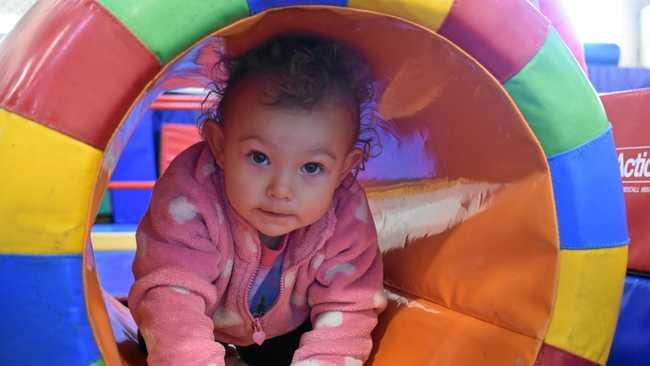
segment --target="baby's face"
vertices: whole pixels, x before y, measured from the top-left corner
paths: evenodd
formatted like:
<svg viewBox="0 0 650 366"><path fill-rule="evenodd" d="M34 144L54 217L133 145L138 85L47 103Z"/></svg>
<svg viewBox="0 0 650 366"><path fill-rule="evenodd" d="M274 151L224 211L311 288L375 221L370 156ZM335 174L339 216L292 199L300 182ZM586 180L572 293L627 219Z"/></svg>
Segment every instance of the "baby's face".
<svg viewBox="0 0 650 366"><path fill-rule="evenodd" d="M355 109L352 105L336 95L326 96L319 105L310 110L293 107L271 106L261 102L262 76L250 76L240 81L230 93L223 112L224 126L222 131L214 123L204 132L217 161L224 171L226 193L232 207L256 229L267 236L276 237L313 223L323 216L329 207L335 190L346 175L361 160L362 154L360 150L352 148L358 119Z"/></svg>

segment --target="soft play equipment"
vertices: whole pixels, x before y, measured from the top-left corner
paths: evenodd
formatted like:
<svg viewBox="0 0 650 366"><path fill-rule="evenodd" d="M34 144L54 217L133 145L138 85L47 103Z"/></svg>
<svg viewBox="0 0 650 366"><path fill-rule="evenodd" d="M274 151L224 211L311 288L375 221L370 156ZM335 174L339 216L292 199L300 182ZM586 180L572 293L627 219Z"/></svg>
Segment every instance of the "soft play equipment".
<svg viewBox="0 0 650 366"><path fill-rule="evenodd" d="M173 159L184 150L194 144L201 140L199 132L197 127L193 125L174 123L169 123L162 126L160 137L160 150L159 169L162 175Z"/></svg>
<svg viewBox="0 0 650 366"><path fill-rule="evenodd" d="M596 90L602 93L608 93L627 90L647 88L650 87L650 69L646 68L632 67L623 67L600 65L589 65L588 70L589 79Z"/></svg>
<svg viewBox="0 0 650 366"><path fill-rule="evenodd" d="M134 130L129 141L125 146L116 165L111 177L112 182L147 181L154 181L157 177L157 169L153 130L153 118L146 118L153 113L150 111L143 116ZM131 189L110 190L113 212L113 222L119 224L138 223L146 211L152 195L151 189Z"/></svg>
<svg viewBox="0 0 650 366"><path fill-rule="evenodd" d="M165 94L160 96L150 105L149 109L141 118L124 148L113 172L109 186L112 205L112 222L118 224L137 224L144 215L151 199L151 187L138 187L129 183L149 181L153 183L169 163L170 155L165 155L163 145L169 145L170 141L166 137L165 128L170 124L182 124L188 132L197 135L196 120L200 113L200 106L192 110L183 109L187 101L202 100L203 96ZM181 137L172 127L172 137ZM120 185L120 189L110 189L115 185Z"/></svg>
<svg viewBox="0 0 650 366"><path fill-rule="evenodd" d="M520 0L240 0L165 2L154 0L48 0L37 3L0 46L0 178L0 275L3 279L0 365L99 365L142 364L143 357L119 330L133 326L119 301L103 294L98 284L89 232L113 167L134 127L155 98L167 90L208 85L218 51L235 56L282 32L308 32L336 39L359 51L368 61L380 94L376 108L387 122L377 131L383 149L360 177L367 191L384 254L386 286L390 301L373 334L374 348L367 365L601 365L606 363L615 327L626 268L628 238L623 195L611 131L601 103L575 58L553 26L534 6L544 2Z"/></svg>
<svg viewBox="0 0 650 366"><path fill-rule="evenodd" d="M618 45L612 44L585 44L585 55L588 67L588 78L598 93L607 93L637 89L650 88L650 69L641 67L619 67L620 51ZM617 96L615 100L625 99L630 98ZM638 100L638 97L632 97L632 100ZM626 114L624 117L634 117Z"/></svg>
<svg viewBox="0 0 650 366"><path fill-rule="evenodd" d="M584 45L585 61L589 67L597 65L618 66L620 59L620 48L617 44L607 43L588 43Z"/></svg>
<svg viewBox="0 0 650 366"><path fill-rule="evenodd" d="M613 124L620 172L623 182L625 200L629 223L630 240L628 268L617 329L608 366L646 366L650 357L650 302L650 228L649 224L650 196L650 119L650 88L603 95L602 99L608 115Z"/></svg>

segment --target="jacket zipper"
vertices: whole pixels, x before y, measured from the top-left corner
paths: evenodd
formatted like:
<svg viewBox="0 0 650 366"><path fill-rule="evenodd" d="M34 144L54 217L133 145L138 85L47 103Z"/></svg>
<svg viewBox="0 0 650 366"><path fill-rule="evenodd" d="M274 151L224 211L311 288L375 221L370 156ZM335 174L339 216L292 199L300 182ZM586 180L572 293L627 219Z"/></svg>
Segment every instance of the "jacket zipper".
<svg viewBox="0 0 650 366"><path fill-rule="evenodd" d="M265 314L261 317L253 317L254 320L254 331L261 331L265 338L265 334L261 326L261 321L266 318L270 316L272 312L277 308L277 304L280 300L285 290L284 281L286 273L291 272L294 268L298 268L310 258L308 255L307 257L300 261L301 262L296 263L291 267L282 272L280 279L280 287L278 295L274 303ZM293 282L297 281L297 277ZM259 342L258 345L262 345ZM260 327L256 329L255 327Z"/></svg>
<svg viewBox="0 0 650 366"><path fill-rule="evenodd" d="M244 305L246 312L249 316L252 322L253 328L253 332L252 339L256 344L260 345L265 341L266 335L262 327L261 322L259 317L253 315L250 310L249 302L249 298L250 294L254 281L257 276L259 269L261 257L261 248L259 248L256 255L256 266L252 276L250 277L245 296L244 297Z"/></svg>
<svg viewBox="0 0 650 366"><path fill-rule="evenodd" d="M287 270L282 273L282 271L279 279L280 283L280 287L279 290L278 295L276 299L269 309L265 313L262 317L257 319L262 319L268 317L269 314L276 308L277 308L277 304L280 300L283 294L284 290L284 283L285 273L288 272L288 268Z"/></svg>
<svg viewBox="0 0 650 366"><path fill-rule="evenodd" d="M281 272L280 281L280 287L278 295L274 303L265 314L260 317L255 316L250 312L250 308L248 305L248 297L254 281L259 270L259 263L261 254L258 254L257 261L257 266L255 270L254 275L250 278L248 288L245 299L245 304L246 310L253 323L253 340L256 344L261 345L265 341L266 335L261 324L263 319L267 318L273 310L277 308L277 304L281 298L285 289L284 284L285 274L291 271L295 268L299 268L304 263L310 259L310 255L305 256L302 260L296 263L289 268ZM298 280L295 277L294 282ZM317 251L318 248L313 251ZM297 273L295 275L297 278Z"/></svg>
<svg viewBox="0 0 650 366"><path fill-rule="evenodd" d="M289 270L282 271L279 279L280 283L279 291L275 301L268 310L261 316L256 316L251 313L248 304L248 297L252 288L252 285L259 271L259 257L258 259L258 265L255 270L254 275L250 280L245 301L247 311L250 316L253 323L253 340L256 344L260 345L264 342L266 338L266 334L262 326L262 319L264 319L278 306L276 306L283 294L284 290L284 281L285 275Z"/></svg>

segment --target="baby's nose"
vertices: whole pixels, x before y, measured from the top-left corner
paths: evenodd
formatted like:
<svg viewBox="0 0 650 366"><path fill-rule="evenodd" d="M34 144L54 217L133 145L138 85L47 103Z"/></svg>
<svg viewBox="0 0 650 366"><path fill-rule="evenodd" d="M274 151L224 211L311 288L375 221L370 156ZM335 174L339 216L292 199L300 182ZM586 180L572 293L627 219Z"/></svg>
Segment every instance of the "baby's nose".
<svg viewBox="0 0 650 366"><path fill-rule="evenodd" d="M282 174L275 177L269 185L267 189L267 195L270 197L275 199L288 200L292 198L292 193L291 182L289 178L286 174Z"/></svg>

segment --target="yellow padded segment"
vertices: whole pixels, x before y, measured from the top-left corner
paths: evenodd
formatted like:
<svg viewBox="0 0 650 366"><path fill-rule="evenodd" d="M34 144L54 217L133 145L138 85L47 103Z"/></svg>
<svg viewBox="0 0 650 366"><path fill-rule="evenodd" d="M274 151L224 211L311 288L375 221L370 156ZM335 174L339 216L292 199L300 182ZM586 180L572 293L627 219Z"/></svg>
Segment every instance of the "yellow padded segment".
<svg viewBox="0 0 650 366"><path fill-rule="evenodd" d="M560 255L559 284L551 321L545 342L602 365L606 363L615 329L625 277L628 250L627 246L610 248L585 250L561 250Z"/></svg>
<svg viewBox="0 0 650 366"><path fill-rule="evenodd" d="M90 199L103 152L92 147L44 126L7 111L0 109L0 191L0 228L0 252L22 254L51 254L80 253L83 245Z"/></svg>
<svg viewBox="0 0 650 366"><path fill-rule="evenodd" d="M402 18L423 26L435 32L439 29L451 8L453 0L349 0L348 7L369 10Z"/></svg>

